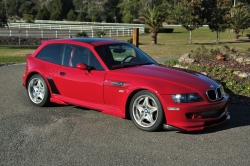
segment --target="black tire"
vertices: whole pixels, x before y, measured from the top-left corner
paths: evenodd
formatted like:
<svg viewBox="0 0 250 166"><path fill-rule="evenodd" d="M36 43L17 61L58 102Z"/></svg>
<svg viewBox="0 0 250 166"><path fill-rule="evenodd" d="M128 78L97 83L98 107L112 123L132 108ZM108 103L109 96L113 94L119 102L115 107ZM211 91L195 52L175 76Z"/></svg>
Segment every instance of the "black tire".
<svg viewBox="0 0 250 166"><path fill-rule="evenodd" d="M129 110L130 112L130 116L134 124L140 129L146 131L154 131L161 130L163 126L164 118L165 118L163 109L160 101L157 96L153 93L147 90L143 90L138 92L132 97L130 104Z"/></svg>
<svg viewBox="0 0 250 166"><path fill-rule="evenodd" d="M27 87L27 91L30 101L36 106L41 107L48 106L50 103L50 96L48 87L46 82L43 77L39 74L32 75L28 82Z"/></svg>

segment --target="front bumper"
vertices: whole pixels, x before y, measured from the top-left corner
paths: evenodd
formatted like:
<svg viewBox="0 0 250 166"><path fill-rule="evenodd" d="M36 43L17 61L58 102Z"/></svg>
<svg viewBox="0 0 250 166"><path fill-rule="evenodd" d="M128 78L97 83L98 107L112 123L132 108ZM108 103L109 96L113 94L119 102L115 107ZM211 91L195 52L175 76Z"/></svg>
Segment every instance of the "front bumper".
<svg viewBox="0 0 250 166"><path fill-rule="evenodd" d="M230 97L226 94L225 93L222 100L214 102L208 102L208 101L192 103L175 103L171 97L170 95L161 95L161 96L163 100L163 106L166 117L166 120L167 124L164 124L163 128L168 130L191 131L197 130L201 130L207 127L210 127L218 125L224 122L228 119L230 119L230 116L228 111L227 110L228 98Z"/></svg>

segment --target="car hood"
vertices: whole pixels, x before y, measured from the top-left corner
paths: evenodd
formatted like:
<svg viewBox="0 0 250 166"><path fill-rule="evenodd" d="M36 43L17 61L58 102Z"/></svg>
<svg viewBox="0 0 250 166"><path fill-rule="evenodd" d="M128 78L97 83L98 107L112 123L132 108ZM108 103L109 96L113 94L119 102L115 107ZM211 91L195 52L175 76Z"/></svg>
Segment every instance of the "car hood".
<svg viewBox="0 0 250 166"><path fill-rule="evenodd" d="M193 90L202 92L203 93L209 89L211 89L211 84L213 87L217 87L218 85L215 81L209 78L204 75L194 71L184 69L176 68L171 68L164 65L157 65L153 64L155 65L145 65L139 66L120 69L114 70L113 71L117 72L121 75L130 75L130 77L134 77L139 78L143 77L147 79L153 80L157 80L171 83L172 84L183 86Z"/></svg>

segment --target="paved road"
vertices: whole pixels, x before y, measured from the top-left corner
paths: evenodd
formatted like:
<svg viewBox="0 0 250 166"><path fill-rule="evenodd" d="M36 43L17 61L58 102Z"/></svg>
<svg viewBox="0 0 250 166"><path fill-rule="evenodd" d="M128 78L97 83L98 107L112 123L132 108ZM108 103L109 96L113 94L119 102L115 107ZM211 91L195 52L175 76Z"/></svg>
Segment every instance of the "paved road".
<svg viewBox="0 0 250 166"><path fill-rule="evenodd" d="M147 165L145 164L155 165L250 165L250 148L249 144L250 140L250 107L229 105L229 110L231 114L231 120L219 126L201 131L184 133L173 131L166 131L150 133L139 130L128 120L95 111L73 106L65 106L55 105L45 108L38 108L33 106L29 101L25 90L22 86L22 75L25 69L25 65L14 65L1 67L0 68L0 165L23 165L27 166L40 165Z"/></svg>

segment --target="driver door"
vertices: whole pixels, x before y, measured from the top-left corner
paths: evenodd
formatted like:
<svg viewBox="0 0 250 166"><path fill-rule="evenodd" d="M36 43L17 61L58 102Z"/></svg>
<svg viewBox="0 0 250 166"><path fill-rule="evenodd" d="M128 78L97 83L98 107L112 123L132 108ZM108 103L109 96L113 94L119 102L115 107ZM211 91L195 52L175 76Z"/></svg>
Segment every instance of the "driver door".
<svg viewBox="0 0 250 166"><path fill-rule="evenodd" d="M56 81L58 89L62 96L74 99L87 101L99 103L104 103L103 94L103 84L106 72L95 56L92 51L87 48L82 46L74 45L67 44L65 47L65 51L62 60L63 65L59 68L57 72ZM82 63L86 64L89 68L90 72L89 73L85 70L81 70L75 67L78 63Z"/></svg>

